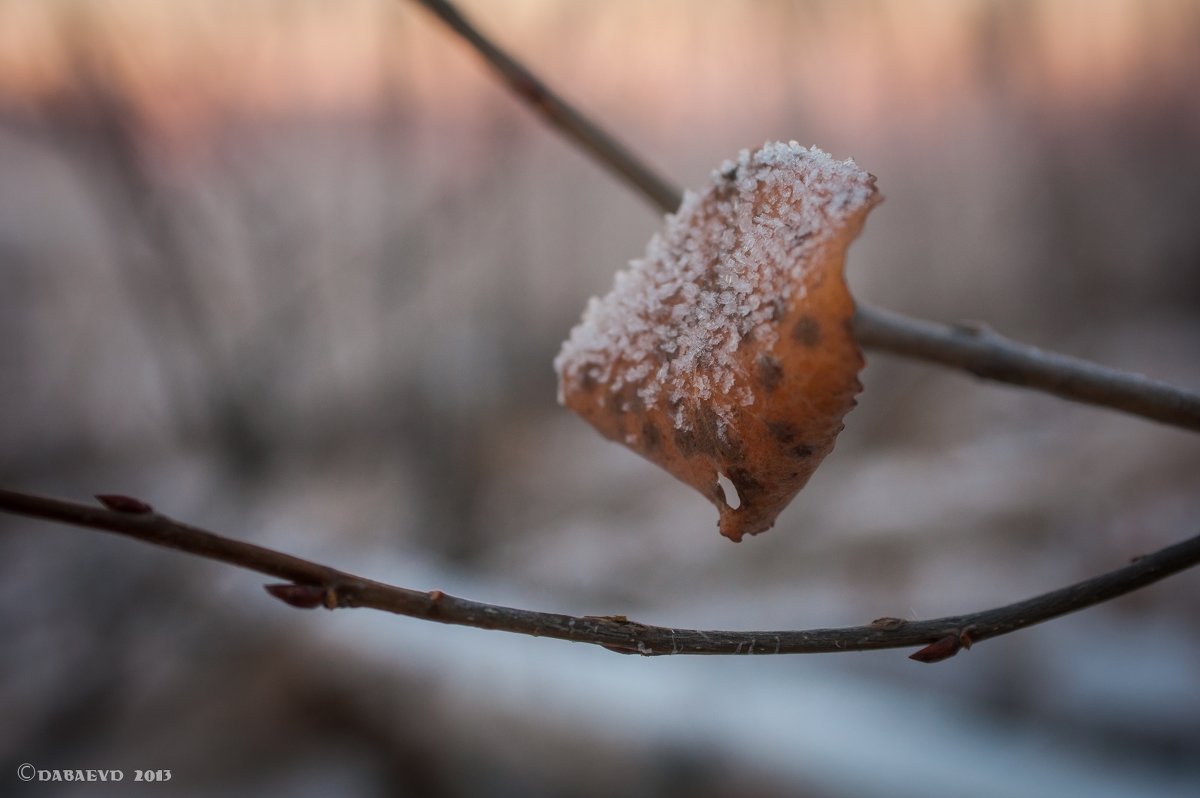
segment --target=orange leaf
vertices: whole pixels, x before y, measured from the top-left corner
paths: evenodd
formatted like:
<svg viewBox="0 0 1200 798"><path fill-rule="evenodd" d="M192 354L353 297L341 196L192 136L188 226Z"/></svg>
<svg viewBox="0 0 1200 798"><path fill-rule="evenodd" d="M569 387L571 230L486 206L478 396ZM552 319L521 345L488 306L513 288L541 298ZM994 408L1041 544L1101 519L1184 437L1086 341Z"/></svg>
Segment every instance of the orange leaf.
<svg viewBox="0 0 1200 798"><path fill-rule="evenodd" d="M795 144L772 143L724 164L700 193L687 193L677 214L668 216L665 231L652 237L644 257L617 274L613 290L602 299L593 298L556 359L560 402L586 419L606 437L618 440L702 493L720 509L720 532L734 541L767 530L829 452L860 387L857 374L864 363L850 327L855 307L842 275L845 251L879 198L872 177L856 165ZM719 482L723 476L737 495L729 497Z"/></svg>

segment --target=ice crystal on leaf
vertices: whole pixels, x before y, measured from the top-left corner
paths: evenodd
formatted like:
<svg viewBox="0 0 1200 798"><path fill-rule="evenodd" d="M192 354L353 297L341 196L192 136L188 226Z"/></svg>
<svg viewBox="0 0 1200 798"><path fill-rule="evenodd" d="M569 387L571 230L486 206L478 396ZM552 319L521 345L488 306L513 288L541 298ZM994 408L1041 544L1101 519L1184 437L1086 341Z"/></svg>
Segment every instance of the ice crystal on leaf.
<svg viewBox="0 0 1200 798"><path fill-rule="evenodd" d="M703 191L686 193L679 209L649 242L645 255L617 274L611 293L591 301L555 361L561 402L579 413L607 437L622 442L702 492L721 509L721 533L735 540L767 529L829 451L856 394L862 358L849 327L855 309L842 276L844 253L878 198L873 178L854 164L793 143L772 143L720 165ZM717 480L725 474L738 491L737 509L731 506Z"/></svg>

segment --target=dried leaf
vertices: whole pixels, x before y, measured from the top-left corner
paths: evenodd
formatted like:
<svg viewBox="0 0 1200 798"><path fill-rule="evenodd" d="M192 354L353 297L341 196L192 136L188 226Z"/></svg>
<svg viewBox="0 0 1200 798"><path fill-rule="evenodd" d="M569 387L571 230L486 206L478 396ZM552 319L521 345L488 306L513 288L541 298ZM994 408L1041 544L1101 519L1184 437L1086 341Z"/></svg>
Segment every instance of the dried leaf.
<svg viewBox="0 0 1200 798"><path fill-rule="evenodd" d="M699 491L720 509L720 532L734 541L767 530L829 452L860 387L857 375L864 362L850 328L855 306L843 278L844 254L879 198L872 177L855 165L794 143L772 143L723 165L699 194L688 192L677 214L667 217L666 230L651 239L644 257L617 274L613 290L602 299L593 298L556 359L560 401L613 440L618 440ZM719 482L725 477L737 496L728 496Z"/></svg>

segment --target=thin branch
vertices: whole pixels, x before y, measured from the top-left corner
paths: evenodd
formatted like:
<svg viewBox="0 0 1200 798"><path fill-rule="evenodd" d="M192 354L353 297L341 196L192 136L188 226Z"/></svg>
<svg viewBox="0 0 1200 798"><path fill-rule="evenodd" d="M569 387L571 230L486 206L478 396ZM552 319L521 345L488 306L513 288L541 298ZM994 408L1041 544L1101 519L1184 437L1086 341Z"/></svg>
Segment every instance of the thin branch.
<svg viewBox="0 0 1200 798"><path fill-rule="evenodd" d="M854 324L856 337L862 346L962 369L982 378L1035 389L1066 399L1103 406L1193 431L1200 431L1200 396L1167 383L1012 341L984 326L973 324L945 325L908 317L879 307L859 305Z"/></svg>
<svg viewBox="0 0 1200 798"><path fill-rule="evenodd" d="M1070 400L1105 407L1194 431L1200 431L1200 395L1159 381L1016 343L990 331L943 325L904 316L895 312L860 304L853 325L861 346L969 371L984 378L1042 391ZM675 211L681 202L680 192L589 119L550 90L540 79L477 29L447 0L414 0L435 14L477 51L515 93L572 142L622 178L666 214Z"/></svg>
<svg viewBox="0 0 1200 798"><path fill-rule="evenodd" d="M417 0L472 46L500 75L511 90L569 140L573 141L628 183L652 203L667 212L673 212L681 202L680 191L660 177L615 139L563 100L528 69L484 36L450 3L443 0Z"/></svg>
<svg viewBox="0 0 1200 798"><path fill-rule="evenodd" d="M287 584L266 586L273 596L295 607L370 608L429 621L593 644L621 653L652 655L693 654L726 655L823 653L927 646L912 657L928 663L951 656L964 647L1104 602L1200 564L1200 535L1168 547L1108 573L1027 600L985 611L922 621L882 618L864 626L800 631L704 631L645 625L619 616L575 616L492 605L452 596L436 590L425 592L385 584L256 545L227 538L164 516L139 500L118 496L98 496L108 509L0 489L0 511L114 533L287 580Z"/></svg>

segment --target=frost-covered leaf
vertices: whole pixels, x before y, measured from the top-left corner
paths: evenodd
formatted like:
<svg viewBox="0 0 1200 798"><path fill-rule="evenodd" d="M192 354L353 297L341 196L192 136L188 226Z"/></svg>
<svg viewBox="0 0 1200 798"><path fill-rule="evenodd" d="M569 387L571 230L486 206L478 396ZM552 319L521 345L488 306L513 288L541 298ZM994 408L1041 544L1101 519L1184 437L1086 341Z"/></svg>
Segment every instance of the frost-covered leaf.
<svg viewBox="0 0 1200 798"><path fill-rule="evenodd" d="M602 299L593 298L556 359L560 401L594 425L606 437L620 441L702 493L720 509L720 533L734 540L767 530L829 452L858 391L862 357L850 328L855 306L843 278L844 253L878 199L873 177L854 164L793 143L771 143L723 164L700 193L687 193L679 210L651 240L644 256L616 275L614 289Z"/></svg>

